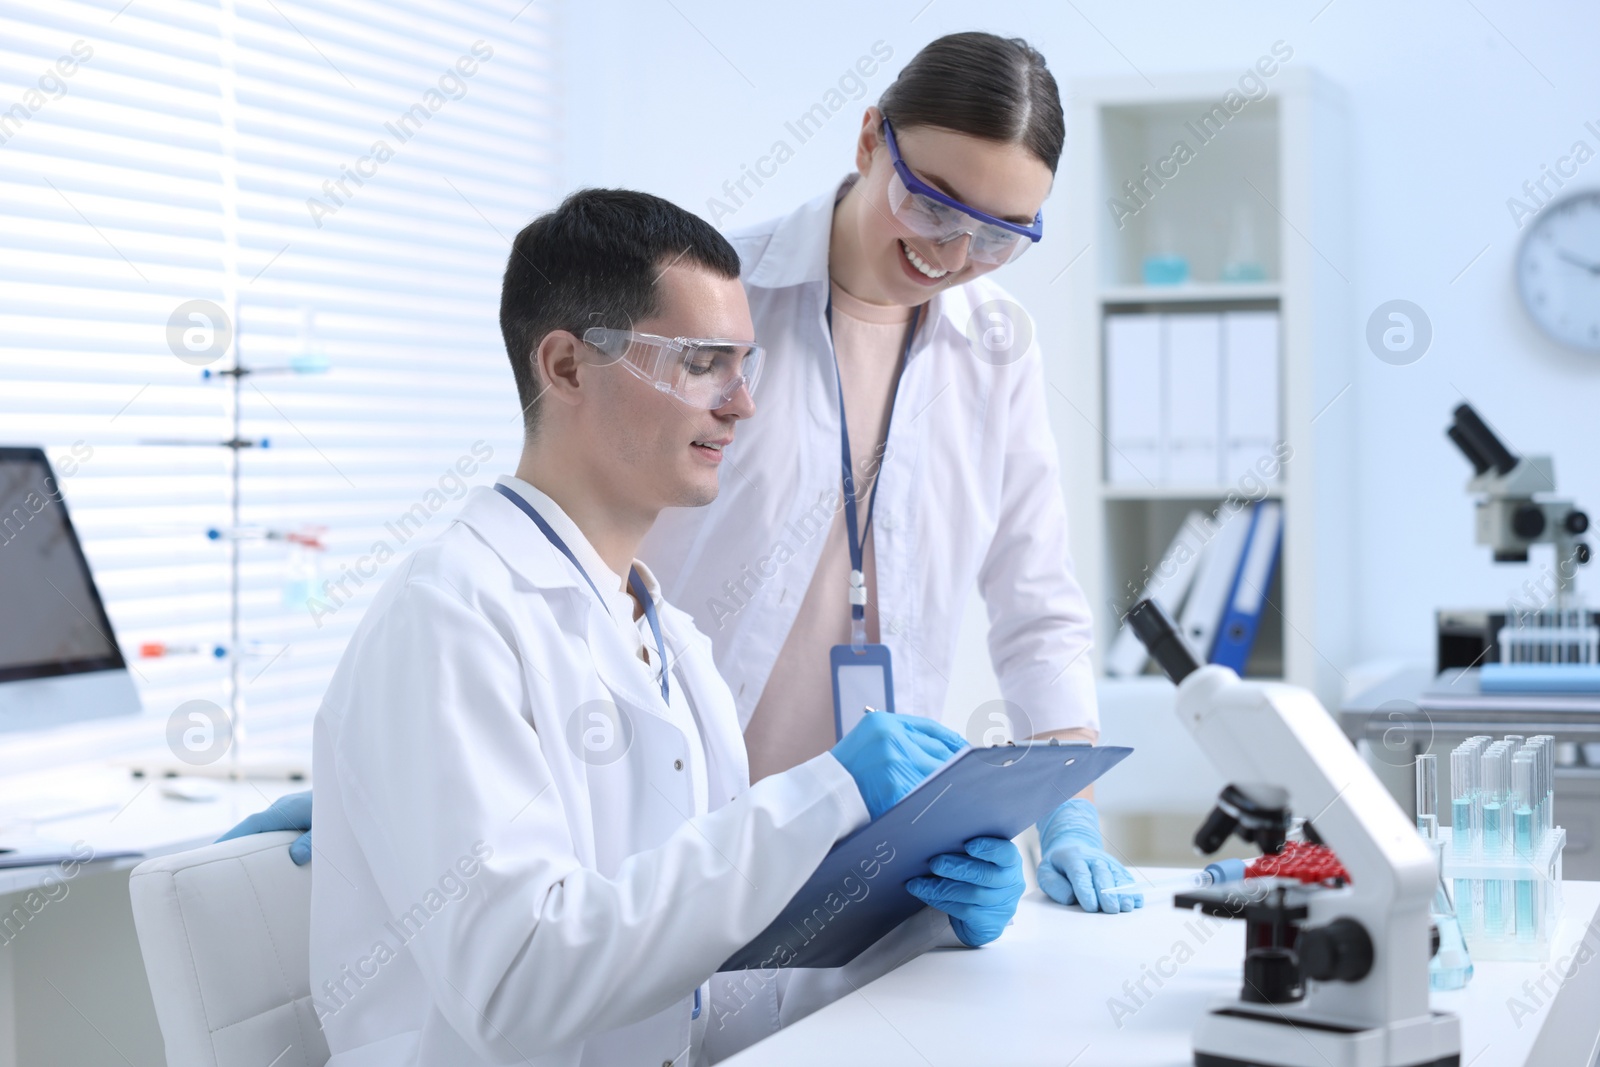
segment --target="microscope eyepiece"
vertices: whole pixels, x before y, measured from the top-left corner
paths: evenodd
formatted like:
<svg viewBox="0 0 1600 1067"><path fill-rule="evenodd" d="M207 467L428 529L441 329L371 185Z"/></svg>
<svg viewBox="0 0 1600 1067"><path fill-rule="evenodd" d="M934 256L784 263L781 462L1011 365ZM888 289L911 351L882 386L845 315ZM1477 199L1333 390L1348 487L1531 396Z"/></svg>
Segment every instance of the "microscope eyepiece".
<svg viewBox="0 0 1600 1067"><path fill-rule="evenodd" d="M1509 474L1518 464L1518 457L1511 453L1469 404L1463 402L1454 409L1454 423L1447 431L1447 435L1463 452L1474 466L1479 475L1492 467L1501 475Z"/></svg>
<svg viewBox="0 0 1600 1067"><path fill-rule="evenodd" d="M1127 615L1127 623L1155 661L1176 685L1200 667L1194 654L1182 639L1175 624L1158 603L1147 598L1136 603Z"/></svg>
<svg viewBox="0 0 1600 1067"><path fill-rule="evenodd" d="M1446 432L1451 441L1455 443L1473 466L1477 475L1481 475L1487 472L1491 467L1490 461L1479 452L1472 440L1460 431L1456 426L1452 425Z"/></svg>

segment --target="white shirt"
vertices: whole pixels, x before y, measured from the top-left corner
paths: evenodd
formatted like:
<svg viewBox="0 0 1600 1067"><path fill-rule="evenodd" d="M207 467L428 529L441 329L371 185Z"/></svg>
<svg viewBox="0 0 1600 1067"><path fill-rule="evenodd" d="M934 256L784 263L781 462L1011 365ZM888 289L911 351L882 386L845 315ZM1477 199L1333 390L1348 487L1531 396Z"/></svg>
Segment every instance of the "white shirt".
<svg viewBox="0 0 1600 1067"><path fill-rule="evenodd" d="M892 651L897 709L940 718L966 599L976 587L988 606L990 652L1004 699L1022 710L1014 735L1099 725L1091 662L1091 615L1071 562L1056 443L1048 424L1042 356L1036 343L1006 366L979 357L965 335L968 322L985 302L1011 299L987 275L939 294L929 304L900 378L879 479L873 532L880 638ZM747 726L812 580L834 511L842 505L837 385L824 315L834 191L784 217L733 235L758 339L769 351L752 419L740 423L725 459L719 496L708 508L665 510L641 548L670 600L687 610L711 640L715 662L732 689L742 726ZM802 654L827 657L824 647Z"/></svg>

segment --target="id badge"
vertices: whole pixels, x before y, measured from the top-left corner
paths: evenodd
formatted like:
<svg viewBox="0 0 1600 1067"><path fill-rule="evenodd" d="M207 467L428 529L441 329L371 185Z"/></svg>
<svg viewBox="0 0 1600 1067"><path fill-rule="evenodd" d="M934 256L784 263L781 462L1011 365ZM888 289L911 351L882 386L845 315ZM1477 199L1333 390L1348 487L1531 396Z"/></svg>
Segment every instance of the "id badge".
<svg viewBox="0 0 1600 1067"><path fill-rule="evenodd" d="M836 737L842 739L864 716L868 708L880 711L895 712L890 649L883 644L865 644L858 653L850 644L832 646L830 653L836 732Z"/></svg>

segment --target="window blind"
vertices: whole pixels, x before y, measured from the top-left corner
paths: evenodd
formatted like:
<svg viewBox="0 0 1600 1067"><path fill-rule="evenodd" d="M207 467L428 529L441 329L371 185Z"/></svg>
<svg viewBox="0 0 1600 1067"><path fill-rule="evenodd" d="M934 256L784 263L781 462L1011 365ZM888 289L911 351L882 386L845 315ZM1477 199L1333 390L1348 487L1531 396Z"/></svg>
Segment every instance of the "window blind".
<svg viewBox="0 0 1600 1067"><path fill-rule="evenodd" d="M228 706L229 657L238 657L248 727L302 732L364 607L396 561L446 525L465 489L515 465L520 415L497 324L499 282L512 235L553 201L558 187L555 18L542 2L524 9L478 0L439 5L390 0L153 0L33 3L0 0L0 443L44 446L51 458L151 721L198 697ZM235 529L230 512L234 379L220 375L236 358L255 372L239 380L241 516ZM239 538L241 648L229 646L229 539ZM201 651L141 659L146 642Z"/></svg>

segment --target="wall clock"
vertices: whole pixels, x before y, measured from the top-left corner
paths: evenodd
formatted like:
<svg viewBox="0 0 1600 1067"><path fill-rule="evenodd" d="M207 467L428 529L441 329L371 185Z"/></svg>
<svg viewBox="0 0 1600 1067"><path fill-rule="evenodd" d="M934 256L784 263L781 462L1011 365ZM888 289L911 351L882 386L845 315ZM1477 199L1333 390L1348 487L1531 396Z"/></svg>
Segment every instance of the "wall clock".
<svg viewBox="0 0 1600 1067"><path fill-rule="evenodd" d="M1552 340L1577 349L1600 352L1600 189L1589 189L1566 196L1543 207L1523 238L1517 255L1516 268L1519 296L1529 316Z"/></svg>

